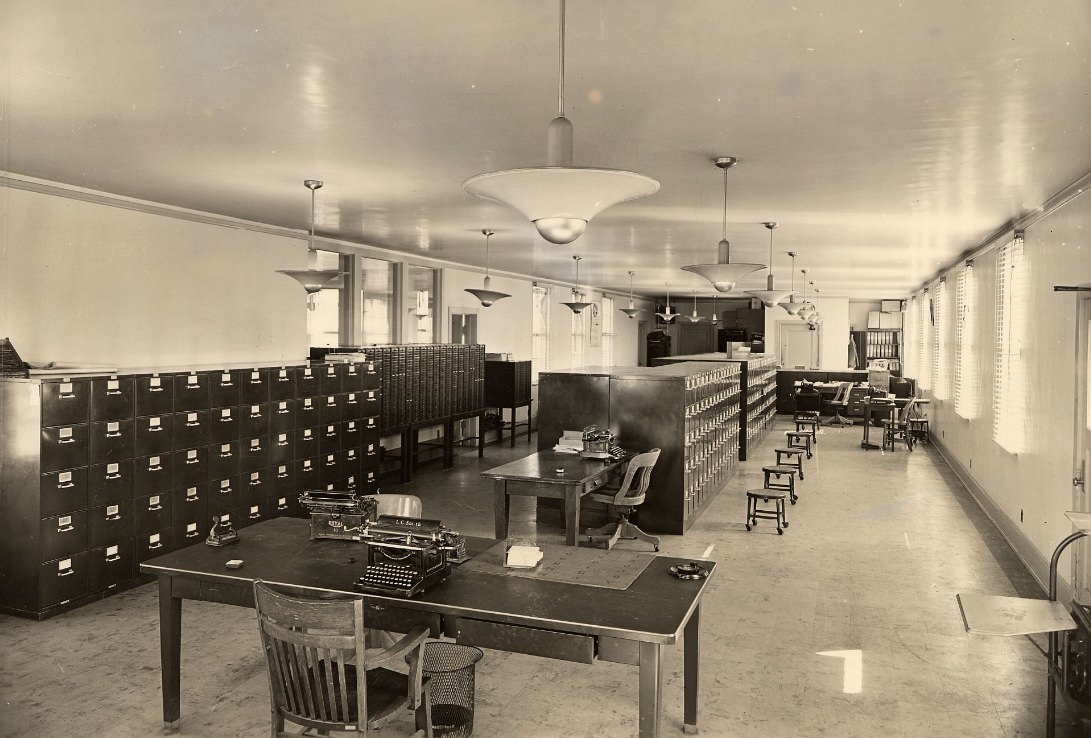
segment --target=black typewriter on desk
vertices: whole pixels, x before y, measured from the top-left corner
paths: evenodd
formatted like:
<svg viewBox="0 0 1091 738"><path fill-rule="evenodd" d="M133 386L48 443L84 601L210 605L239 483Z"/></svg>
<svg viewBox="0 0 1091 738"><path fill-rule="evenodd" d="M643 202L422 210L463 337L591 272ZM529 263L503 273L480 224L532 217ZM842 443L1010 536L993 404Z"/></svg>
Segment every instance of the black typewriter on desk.
<svg viewBox="0 0 1091 738"><path fill-rule="evenodd" d="M361 497L352 492L308 490L299 495L299 502L309 511L311 520L310 539L362 540L363 532L371 521L375 521L377 504L374 497Z"/></svg>
<svg viewBox="0 0 1091 738"><path fill-rule="evenodd" d="M368 525L360 537L368 544L368 562L363 576L359 577L354 584L354 590L361 592L409 598L421 593L431 586L444 580L451 573L451 563L464 560L466 556L464 539L457 533L444 527L440 521L397 516L382 515Z"/></svg>

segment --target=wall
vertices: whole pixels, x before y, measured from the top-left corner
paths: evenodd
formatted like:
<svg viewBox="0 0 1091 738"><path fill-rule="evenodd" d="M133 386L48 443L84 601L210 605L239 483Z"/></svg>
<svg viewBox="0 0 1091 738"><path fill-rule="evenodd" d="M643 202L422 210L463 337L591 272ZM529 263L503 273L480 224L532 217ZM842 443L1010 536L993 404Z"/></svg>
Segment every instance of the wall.
<svg viewBox="0 0 1091 738"><path fill-rule="evenodd" d="M881 305L881 300L852 300L850 299L848 303L848 318L850 330L859 331L867 330L868 325L868 312L876 311L880 311Z"/></svg>
<svg viewBox="0 0 1091 738"><path fill-rule="evenodd" d="M954 412L954 400L933 401L930 412L932 432L941 450L1036 574L1042 579L1053 548L1073 529L1063 513L1075 504L1086 511L1087 500L1074 500L1072 487L1074 410L1076 387L1076 298L1070 293L1053 293L1054 284L1077 285L1091 283L1091 249L1087 237L1091 220L1091 199L1085 193L1026 229L1024 244L1030 270L1030 287L1028 308L1030 345L1023 359L1028 376L1027 448L1016 455L1007 451L992 440L992 381L995 302L996 250L975 258L974 272L978 286L977 369L982 401L978 417L967 421ZM948 305L954 305L954 274L948 280ZM1070 571L1066 563L1060 571Z"/></svg>
<svg viewBox="0 0 1091 738"><path fill-rule="evenodd" d="M127 367L299 360L307 356L305 293L293 279L275 273L276 269L306 267L306 250L303 240L147 213L6 187L0 189L0 336L8 336L26 361L89 362Z"/></svg>
<svg viewBox="0 0 1091 738"><path fill-rule="evenodd" d="M442 336L444 341L450 341L450 316L452 310L476 312L478 324L478 342L484 344L488 353L511 353L514 360L528 360L532 358L532 283L528 280L492 275L490 288L512 295L485 309L474 296L464 291L468 288L481 289L484 273L448 267L443 272L443 299L446 304Z"/></svg>
<svg viewBox="0 0 1091 738"><path fill-rule="evenodd" d="M817 369L829 371L843 370L848 368L849 318L849 302L848 298L820 296L810 299L825 319L819 329L819 365ZM767 352L776 355L779 351L780 341L779 326L788 323L799 322L800 318L789 315L779 306L773 309L766 309Z"/></svg>

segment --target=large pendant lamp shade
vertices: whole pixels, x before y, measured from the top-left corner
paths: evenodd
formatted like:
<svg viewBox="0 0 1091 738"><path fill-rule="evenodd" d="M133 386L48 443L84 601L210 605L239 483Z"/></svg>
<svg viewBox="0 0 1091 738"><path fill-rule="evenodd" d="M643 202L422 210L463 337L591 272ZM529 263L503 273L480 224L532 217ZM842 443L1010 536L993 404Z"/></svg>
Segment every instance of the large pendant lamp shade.
<svg viewBox="0 0 1091 738"><path fill-rule="evenodd" d="M481 231L486 240L486 271L483 283L483 288L479 289L467 288L464 290L478 299L483 307L489 307L499 300L510 296L511 294L490 290L491 280L489 273L489 240L495 232L491 230L486 229Z"/></svg>
<svg viewBox="0 0 1091 738"><path fill-rule="evenodd" d="M791 293L787 291L775 289L775 280L773 270L773 231L779 225L775 222L767 222L763 224L769 231L770 244L769 253L769 273L767 277L767 285L765 290L753 290L748 292L762 301L765 307L772 308L786 300L790 297Z"/></svg>
<svg viewBox="0 0 1091 738"><path fill-rule="evenodd" d="M657 312L656 315L662 320L667 323L671 323L678 314L678 313L672 311L670 304L670 283L666 282L666 305L663 312Z"/></svg>
<svg viewBox="0 0 1091 738"><path fill-rule="evenodd" d="M311 192L311 219L308 243L308 268L304 270L276 270L280 273L292 277L302 284L308 294L313 294L319 291L332 280L340 275L340 270L323 270L317 269L317 251L314 246L315 196L315 192L323 186L322 180L304 180L304 184Z"/></svg>
<svg viewBox="0 0 1091 738"><path fill-rule="evenodd" d="M734 289L738 281L747 275L764 268L763 264L730 262L730 243L727 239L726 229L727 221L727 171L738 162L734 157L720 157L714 160L715 165L723 171L724 189L723 226L722 238L718 245L718 261L714 264L684 265L682 269L698 274L711 282L718 292L728 292Z"/></svg>
<svg viewBox="0 0 1091 738"><path fill-rule="evenodd" d="M573 258L575 265L576 282L572 290L572 301L560 303L566 306L575 314L580 314L585 309L591 306L592 303L581 301L582 296L579 290L579 276L578 278L579 262L583 258L574 254Z"/></svg>
<svg viewBox="0 0 1091 738"><path fill-rule="evenodd" d="M643 311L641 309L635 308L633 294L633 279L635 272L629 270L628 274L630 278L630 288L629 303L627 308L621 308L620 311L627 315L630 320L634 318Z"/></svg>
<svg viewBox="0 0 1091 738"><path fill-rule="evenodd" d="M573 137L572 124L564 115L564 74L565 0L560 0L558 116L550 122L548 134L548 165L544 167L512 169L481 174L467 179L463 184L465 191L474 195L506 204L518 210L533 223L544 239L555 244L568 244L582 235L590 219L606 208L621 202L653 194L659 189L659 183L650 178L630 171L573 167Z"/></svg>
<svg viewBox="0 0 1091 738"><path fill-rule="evenodd" d="M800 309L804 306L804 302L796 302L794 293L795 258L798 252L790 251L788 253L792 260L791 273L791 292L787 300L781 303L781 307L791 315L798 315Z"/></svg>

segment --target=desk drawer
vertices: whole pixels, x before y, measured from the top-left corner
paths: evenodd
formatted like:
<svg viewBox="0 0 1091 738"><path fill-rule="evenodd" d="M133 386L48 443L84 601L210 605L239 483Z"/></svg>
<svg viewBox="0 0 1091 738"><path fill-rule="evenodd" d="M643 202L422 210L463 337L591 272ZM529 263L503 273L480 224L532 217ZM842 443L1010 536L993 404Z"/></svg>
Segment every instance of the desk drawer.
<svg viewBox="0 0 1091 738"><path fill-rule="evenodd" d="M441 616L437 613L433 613L384 605L365 603L364 608L364 622L368 628L404 633L421 626L430 628L430 637L437 638L441 636Z"/></svg>
<svg viewBox="0 0 1091 738"><path fill-rule="evenodd" d="M589 664L595 660L595 637L519 626L499 624L464 618L449 618L447 625L447 635L456 639L458 643L462 644Z"/></svg>

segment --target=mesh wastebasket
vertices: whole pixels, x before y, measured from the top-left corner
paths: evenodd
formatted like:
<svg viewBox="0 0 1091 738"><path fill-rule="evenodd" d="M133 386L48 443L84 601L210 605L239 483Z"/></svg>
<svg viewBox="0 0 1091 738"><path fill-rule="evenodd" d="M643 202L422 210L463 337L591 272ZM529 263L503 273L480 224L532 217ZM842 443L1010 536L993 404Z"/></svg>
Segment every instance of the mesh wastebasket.
<svg viewBox="0 0 1091 738"><path fill-rule="evenodd" d="M475 689L475 665L484 655L479 648L446 642L427 642L424 647L423 672L428 681L428 688L432 705L432 725L435 738L466 738L472 734L473 728Z"/></svg>

